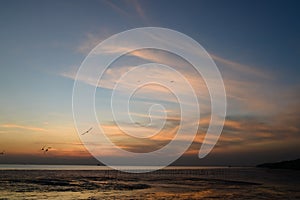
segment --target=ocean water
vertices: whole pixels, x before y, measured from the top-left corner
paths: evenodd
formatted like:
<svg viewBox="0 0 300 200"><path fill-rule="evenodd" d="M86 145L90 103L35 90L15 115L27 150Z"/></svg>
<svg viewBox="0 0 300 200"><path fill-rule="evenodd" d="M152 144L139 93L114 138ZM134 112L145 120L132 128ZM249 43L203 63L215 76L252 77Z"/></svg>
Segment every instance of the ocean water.
<svg viewBox="0 0 300 200"><path fill-rule="evenodd" d="M106 167L98 166L49 166L27 165L0 165L0 199L88 199L92 200L97 199L162 199L166 200L171 199L262 199L300 199L300 172L288 170L275 170L255 168L215 167L168 167L158 171L147 173L128 173L116 171ZM136 167L131 171L140 172L146 168L140 169Z"/></svg>

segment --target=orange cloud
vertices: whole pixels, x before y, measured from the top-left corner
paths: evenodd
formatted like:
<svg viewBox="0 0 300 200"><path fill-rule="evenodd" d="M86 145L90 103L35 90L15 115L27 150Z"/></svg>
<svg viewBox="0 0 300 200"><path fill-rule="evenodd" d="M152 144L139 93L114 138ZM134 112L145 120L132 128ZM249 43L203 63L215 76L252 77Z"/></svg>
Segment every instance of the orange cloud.
<svg viewBox="0 0 300 200"><path fill-rule="evenodd" d="M133 152L140 152L138 153L154 151L161 148L170 142L173 138L178 128L178 122L171 121L167 121L165 126L156 134L153 136L146 138L141 138L133 137L129 135L124 132L115 124L114 123L101 126L106 135L110 138L110 140L116 144L118 146L124 149L129 150ZM148 127L148 128L143 127L145 131L152 133L157 131L156 129L152 127ZM140 127L135 127L132 125L128 125L128 126L131 130L139 128Z"/></svg>
<svg viewBox="0 0 300 200"><path fill-rule="evenodd" d="M42 132L47 132L47 130L43 128L30 126L26 126L14 124L4 124L0 125L0 127L5 128L11 128L22 129L31 131Z"/></svg>
<svg viewBox="0 0 300 200"><path fill-rule="evenodd" d="M238 151L242 150L245 151L254 151L258 149L262 149L266 146L276 146L280 145L287 147L289 143L296 143L300 144L299 136L300 130L299 122L300 118L298 114L299 112L299 106L294 105L292 106L288 106L285 111L272 116L249 117L237 116L228 118L225 123L223 131L217 144L214 149L215 153L219 152ZM186 153L189 154L197 154L204 138L206 129L199 129L198 134L190 148ZM210 121L209 117L205 117L200 121L200 125L207 128Z"/></svg>

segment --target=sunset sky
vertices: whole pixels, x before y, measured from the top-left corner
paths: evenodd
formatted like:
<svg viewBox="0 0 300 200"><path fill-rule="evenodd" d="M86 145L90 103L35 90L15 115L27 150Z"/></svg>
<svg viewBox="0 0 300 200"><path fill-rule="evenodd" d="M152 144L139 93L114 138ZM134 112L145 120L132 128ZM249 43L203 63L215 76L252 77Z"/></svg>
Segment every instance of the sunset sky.
<svg viewBox="0 0 300 200"><path fill-rule="evenodd" d="M30 1L1 1L0 12L0 92L0 152L5 151L4 155L0 155L0 163L71 164L93 164L97 162L84 147L75 127L72 111L72 94L75 76L81 64L90 51L99 43L114 34L134 28L145 27L164 27L184 33L198 42L206 49L218 67L224 80L227 97L227 117L221 137L212 152L202 160L197 155L209 122L210 102L206 87L201 77L196 76L189 63L167 52L150 50L137 51L121 58L107 70L101 83L96 86L96 115L104 124L103 129L110 137L113 142L123 148L135 152L146 152L161 148L171 140L179 123L178 103L175 97L162 87L150 85L136 94L132 108L133 118L143 134L153 131L153 127L145 127L149 122L149 103L162 104L168 112L167 121L162 131L149 140L135 139L122 135L109 111L110 99L115 82L127 71L133 69L128 63L142 64L156 62L171 66L183 74L191 84L200 99L201 116L198 134L190 148L175 164L184 165L253 165L261 163L300 158L300 79L300 22L299 3L295 1L131 1ZM158 65L147 72L149 80L153 78L173 84L182 95L188 95L179 79L175 79L172 73ZM155 124L159 124L162 116L159 109L151 112ZM79 81L92 87L89 77L79 76ZM53 147L46 154L40 149L44 146ZM129 130L136 129L133 125L123 124ZM129 80L140 81L137 75ZM115 156L108 150L106 156ZM97 134L92 130L89 135Z"/></svg>

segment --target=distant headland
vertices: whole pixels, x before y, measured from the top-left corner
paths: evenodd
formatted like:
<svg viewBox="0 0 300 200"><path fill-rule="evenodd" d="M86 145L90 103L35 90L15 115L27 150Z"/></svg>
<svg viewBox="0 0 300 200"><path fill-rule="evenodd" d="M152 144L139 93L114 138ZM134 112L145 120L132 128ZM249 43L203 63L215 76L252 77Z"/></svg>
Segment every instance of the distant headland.
<svg viewBox="0 0 300 200"><path fill-rule="evenodd" d="M279 169L287 169L296 170L300 170L300 159L296 159L296 160L285 161L274 163L266 163L257 165L256 167L262 168Z"/></svg>

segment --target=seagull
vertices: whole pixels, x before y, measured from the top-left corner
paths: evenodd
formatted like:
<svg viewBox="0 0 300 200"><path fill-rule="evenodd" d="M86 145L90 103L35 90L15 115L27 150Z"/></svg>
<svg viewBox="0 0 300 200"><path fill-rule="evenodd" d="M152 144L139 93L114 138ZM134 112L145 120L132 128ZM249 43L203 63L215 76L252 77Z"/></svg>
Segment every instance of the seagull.
<svg viewBox="0 0 300 200"><path fill-rule="evenodd" d="M3 150L4 151L0 152L0 155L4 155L5 151Z"/></svg>
<svg viewBox="0 0 300 200"><path fill-rule="evenodd" d="M44 153L46 153L53 147L47 147L44 151Z"/></svg>
<svg viewBox="0 0 300 200"><path fill-rule="evenodd" d="M92 130L92 126L90 129L81 134L81 135L85 135L85 134L90 132Z"/></svg>
<svg viewBox="0 0 300 200"><path fill-rule="evenodd" d="M44 153L48 152L52 147L49 146L48 148L47 145L44 146L40 149L45 152Z"/></svg>

